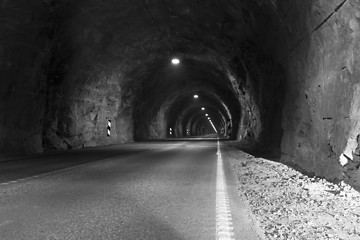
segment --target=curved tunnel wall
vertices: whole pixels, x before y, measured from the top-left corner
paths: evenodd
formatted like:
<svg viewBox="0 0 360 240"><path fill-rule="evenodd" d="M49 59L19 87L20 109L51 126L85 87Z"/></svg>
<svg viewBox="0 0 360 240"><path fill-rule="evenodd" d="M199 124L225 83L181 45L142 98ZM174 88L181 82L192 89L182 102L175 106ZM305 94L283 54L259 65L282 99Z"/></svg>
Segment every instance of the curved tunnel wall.
<svg viewBox="0 0 360 240"><path fill-rule="evenodd" d="M182 89L183 85L166 86L163 82L169 77L169 59L175 56L197 63L190 72L178 75L192 79L198 79L199 85L204 85L205 80L199 80L201 74L212 81L211 86L228 86L239 105L237 139L279 153L284 160L309 173L335 180L345 179L355 185L359 179L357 150L360 131L359 101L359 27L360 9L357 1L298 0L292 1L228 1L220 4L216 1L197 2L167 1L132 1L132 5L124 1L61 1L53 0L38 2L17 0L3 2L0 8L1 19L0 58L1 83L0 88L0 153L29 153L101 145L131 141L135 138L146 139L166 137L167 120L166 115L166 93ZM107 119L113 120L112 136L106 137Z"/></svg>

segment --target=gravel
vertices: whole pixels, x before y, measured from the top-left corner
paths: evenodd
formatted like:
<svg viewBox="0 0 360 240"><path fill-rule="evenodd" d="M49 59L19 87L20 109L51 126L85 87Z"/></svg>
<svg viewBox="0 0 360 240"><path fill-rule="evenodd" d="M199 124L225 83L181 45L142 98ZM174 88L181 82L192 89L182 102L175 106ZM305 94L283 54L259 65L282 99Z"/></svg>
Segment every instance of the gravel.
<svg viewBox="0 0 360 240"><path fill-rule="evenodd" d="M327 239L360 240L360 194L351 187L343 182L336 184L331 183L323 179L315 178L310 178L287 166L279 163L260 158L256 158L250 155L233 148L227 147L224 156L229 159L238 180L238 184L239 194L242 194L247 200L256 220L262 229L266 239L284 239L288 240L295 239Z"/></svg>

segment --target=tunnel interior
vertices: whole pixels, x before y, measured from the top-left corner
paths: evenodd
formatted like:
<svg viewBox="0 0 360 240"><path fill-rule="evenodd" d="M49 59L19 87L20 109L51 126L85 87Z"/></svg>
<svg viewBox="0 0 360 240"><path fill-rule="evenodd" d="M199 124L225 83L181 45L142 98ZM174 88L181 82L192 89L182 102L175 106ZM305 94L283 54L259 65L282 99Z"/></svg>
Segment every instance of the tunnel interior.
<svg viewBox="0 0 360 240"><path fill-rule="evenodd" d="M283 161L310 175L315 175L333 181L345 180L354 186L360 186L358 139L360 134L359 33L360 8L357 0L317 0L272 1L254 0L205 1L157 0L102 1L98 0L51 0L35 1L16 0L2 2L0 8L0 70L1 74L0 89L0 154L19 153L28 154L122 143L213 134L249 145L256 149L273 153ZM175 58L180 59L177 65L170 61ZM231 135L227 129L231 125Z"/></svg>
<svg viewBox="0 0 360 240"><path fill-rule="evenodd" d="M203 127L206 130L209 126L209 122L198 121L200 117L204 119L214 116L214 123L220 131L225 120L230 119L233 114L237 124L239 121L240 105L232 89L230 82L226 81L226 76L209 63L194 59L190 59L185 56L176 58L180 60L179 64L174 64L170 61L173 59L168 57L156 64L152 71L144 76L135 76L139 80L142 87L138 89L137 97L134 102L133 118L134 120L134 136L135 140L157 139L168 137L180 137L200 135L195 129ZM169 129L174 129L171 135Z"/></svg>

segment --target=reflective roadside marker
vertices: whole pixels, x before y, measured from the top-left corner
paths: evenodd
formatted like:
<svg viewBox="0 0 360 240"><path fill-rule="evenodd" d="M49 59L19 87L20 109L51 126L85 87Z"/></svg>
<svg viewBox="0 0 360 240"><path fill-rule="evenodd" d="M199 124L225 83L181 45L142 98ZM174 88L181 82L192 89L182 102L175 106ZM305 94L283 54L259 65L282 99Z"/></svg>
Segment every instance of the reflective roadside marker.
<svg viewBox="0 0 360 240"><path fill-rule="evenodd" d="M109 137L111 133L111 120L108 120L107 131L107 136Z"/></svg>

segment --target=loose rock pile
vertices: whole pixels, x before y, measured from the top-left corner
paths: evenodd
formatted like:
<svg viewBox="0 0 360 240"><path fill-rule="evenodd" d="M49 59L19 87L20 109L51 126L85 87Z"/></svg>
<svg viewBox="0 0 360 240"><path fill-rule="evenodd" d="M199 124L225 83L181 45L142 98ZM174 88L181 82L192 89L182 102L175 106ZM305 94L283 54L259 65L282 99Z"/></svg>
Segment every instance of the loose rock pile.
<svg viewBox="0 0 360 240"><path fill-rule="evenodd" d="M224 155L229 158L238 180L239 184L239 192L247 198L251 209L259 223L267 239L327 239L360 240L360 194L345 183L337 184L333 184L325 180L316 178L310 178L292 169L285 165L260 158L256 158L252 156L234 149L228 148Z"/></svg>

